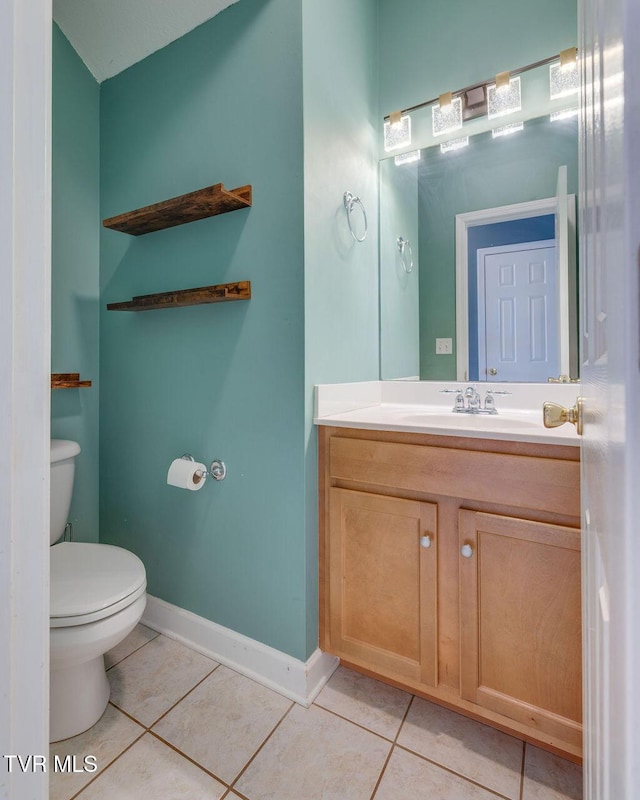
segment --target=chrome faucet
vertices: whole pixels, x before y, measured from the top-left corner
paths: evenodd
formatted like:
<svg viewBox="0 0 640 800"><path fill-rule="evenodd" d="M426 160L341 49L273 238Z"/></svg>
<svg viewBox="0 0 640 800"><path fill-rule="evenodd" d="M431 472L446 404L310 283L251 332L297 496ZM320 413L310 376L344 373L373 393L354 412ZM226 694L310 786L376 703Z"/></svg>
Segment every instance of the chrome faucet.
<svg viewBox="0 0 640 800"><path fill-rule="evenodd" d="M452 410L454 413L477 414L487 414L494 415L498 413L495 404L494 391L490 389L487 390L483 404L481 399L481 395L474 386L469 386L463 391L462 389L452 390L443 390L447 392L456 391L456 396ZM496 392L506 394L509 392Z"/></svg>
<svg viewBox="0 0 640 800"><path fill-rule="evenodd" d="M472 386L468 386L464 393L464 396L467 401L467 406L466 411L469 413L478 413L481 409L481 398L479 392Z"/></svg>

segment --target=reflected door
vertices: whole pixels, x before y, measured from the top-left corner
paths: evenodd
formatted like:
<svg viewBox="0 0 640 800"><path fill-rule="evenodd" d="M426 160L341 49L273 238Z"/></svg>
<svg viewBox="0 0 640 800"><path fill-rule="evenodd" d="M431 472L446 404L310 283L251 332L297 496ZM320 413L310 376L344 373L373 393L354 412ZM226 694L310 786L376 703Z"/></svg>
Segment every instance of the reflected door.
<svg viewBox="0 0 640 800"><path fill-rule="evenodd" d="M478 331L479 381L533 381L546 382L548 378L559 373L557 276L555 241L548 240L478 250Z"/></svg>

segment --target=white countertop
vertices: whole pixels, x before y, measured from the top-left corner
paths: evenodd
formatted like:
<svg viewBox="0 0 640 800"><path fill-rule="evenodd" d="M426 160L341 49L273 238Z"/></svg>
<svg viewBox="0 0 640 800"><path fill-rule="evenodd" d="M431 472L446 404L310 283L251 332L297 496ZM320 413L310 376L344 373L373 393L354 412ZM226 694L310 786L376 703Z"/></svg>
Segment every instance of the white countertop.
<svg viewBox="0 0 640 800"><path fill-rule="evenodd" d="M318 425L432 434L571 446L579 446L580 440L573 425L568 424L552 429L544 428L542 420L542 406L545 401L557 402L565 406L572 406L580 392L579 384L501 384L438 382L374 381L358 383L317 385L316 390L314 423ZM456 394L443 391L471 386L476 388L484 401L487 388L495 391L495 404L498 411L496 415L456 413L452 411ZM506 391L510 394L497 394Z"/></svg>

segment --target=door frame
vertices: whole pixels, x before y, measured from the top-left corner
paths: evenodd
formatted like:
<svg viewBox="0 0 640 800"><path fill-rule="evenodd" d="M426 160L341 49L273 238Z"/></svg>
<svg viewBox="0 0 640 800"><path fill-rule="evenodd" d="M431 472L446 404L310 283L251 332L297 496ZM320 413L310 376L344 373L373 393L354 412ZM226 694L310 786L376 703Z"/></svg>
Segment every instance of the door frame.
<svg viewBox="0 0 640 800"><path fill-rule="evenodd" d="M51 191L51 47L52 27L51 0L0 0L0 237L0 454L0 642L0 744L3 754L44 755L48 754L49 646L50 311ZM48 796L48 775L40 770L23 773L16 767L10 772L4 758L0 772L0 798L26 797L43 800Z"/></svg>
<svg viewBox="0 0 640 800"><path fill-rule="evenodd" d="M470 228L483 225L557 213L557 197L543 199L468 212L456 215L455 248L456 276L456 368L458 381L468 381L469 349L468 345L469 325L468 321L469 303L468 272L468 233ZM558 267L559 308L569 307L569 315L561 315L560 322L566 329L566 334L561 336L561 352L560 357L561 371L570 375L570 343L576 341L577 307L575 291L571 291L571 286L576 284L571 279L571 263L575 274L576 266L575 242L570 241L569 257L568 264L557 257ZM575 195L568 195L568 222L571 229L575 230L576 221Z"/></svg>

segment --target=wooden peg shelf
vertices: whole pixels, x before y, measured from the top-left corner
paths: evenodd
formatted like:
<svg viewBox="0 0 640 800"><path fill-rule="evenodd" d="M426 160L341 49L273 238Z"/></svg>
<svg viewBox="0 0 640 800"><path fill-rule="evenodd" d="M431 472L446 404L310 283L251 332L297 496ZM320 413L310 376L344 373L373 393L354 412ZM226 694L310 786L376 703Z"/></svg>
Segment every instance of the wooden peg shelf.
<svg viewBox="0 0 640 800"><path fill-rule="evenodd" d="M138 236L251 206L252 202L252 186L248 185L231 190L226 190L223 184L219 183L196 191L103 220L103 226L115 230L132 235Z"/></svg>
<svg viewBox="0 0 640 800"><path fill-rule="evenodd" d="M81 381L79 373L51 373L51 389L76 388L84 388L93 386L91 381Z"/></svg>
<svg viewBox="0 0 640 800"><path fill-rule="evenodd" d="M241 300L248 300L251 296L251 286L250 281L239 281L241 282L223 284L133 297L130 301L107 304L107 310L126 311L144 311L203 304Z"/></svg>

